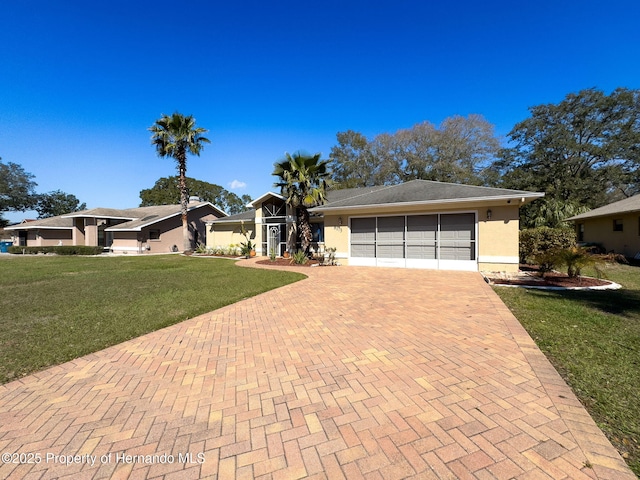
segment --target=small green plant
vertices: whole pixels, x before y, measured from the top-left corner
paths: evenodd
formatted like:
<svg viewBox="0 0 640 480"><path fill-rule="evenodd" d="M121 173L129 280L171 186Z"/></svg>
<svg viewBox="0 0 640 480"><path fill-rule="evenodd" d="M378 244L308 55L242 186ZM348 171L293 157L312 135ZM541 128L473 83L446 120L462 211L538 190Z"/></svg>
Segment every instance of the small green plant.
<svg viewBox="0 0 640 480"><path fill-rule="evenodd" d="M244 222L241 222L241 233L245 238L245 242L241 242L241 254L249 257L251 253L255 248L250 239L250 233L246 230L244 226Z"/></svg>
<svg viewBox="0 0 640 480"><path fill-rule="evenodd" d="M558 253L555 249L551 251L543 252L537 254L532 257L533 262L537 265L539 269L539 273L543 276L547 273L551 272L555 269L558 262Z"/></svg>
<svg viewBox="0 0 640 480"><path fill-rule="evenodd" d="M556 260L557 264L567 266L567 275L572 278L579 277L583 268L588 267L593 267L599 277L601 277L603 273L601 268L605 262L598 257L588 252L587 248L579 247L572 247L557 251L556 256Z"/></svg>
<svg viewBox="0 0 640 480"><path fill-rule="evenodd" d="M303 250L297 250L297 251L293 253L291 259L291 263L295 264L302 265L306 264L308 262L308 258L306 254Z"/></svg>
<svg viewBox="0 0 640 480"><path fill-rule="evenodd" d="M204 254L208 253L208 250L205 244L201 243L198 243L196 247L195 252L200 254Z"/></svg>
<svg viewBox="0 0 640 480"><path fill-rule="evenodd" d="M272 248L269 253L269 258L271 262L275 262L276 258L276 253L275 249Z"/></svg>
<svg viewBox="0 0 640 480"><path fill-rule="evenodd" d="M246 242L241 242L241 254L246 256L248 257L254 249L254 245L248 238Z"/></svg>

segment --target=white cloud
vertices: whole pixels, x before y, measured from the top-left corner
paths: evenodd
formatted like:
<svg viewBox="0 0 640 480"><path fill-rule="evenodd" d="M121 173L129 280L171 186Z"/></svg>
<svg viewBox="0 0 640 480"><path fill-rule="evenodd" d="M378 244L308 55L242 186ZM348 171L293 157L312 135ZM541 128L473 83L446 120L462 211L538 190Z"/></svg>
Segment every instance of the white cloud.
<svg viewBox="0 0 640 480"><path fill-rule="evenodd" d="M238 180L234 180L228 184L231 189L241 189L246 187L247 185L246 183Z"/></svg>

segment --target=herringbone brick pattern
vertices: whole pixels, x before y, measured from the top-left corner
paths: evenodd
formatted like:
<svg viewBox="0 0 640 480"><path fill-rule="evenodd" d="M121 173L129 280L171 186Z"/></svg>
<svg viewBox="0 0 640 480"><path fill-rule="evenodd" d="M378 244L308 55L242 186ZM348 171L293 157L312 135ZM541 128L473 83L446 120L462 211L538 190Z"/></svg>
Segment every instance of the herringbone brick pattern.
<svg viewBox="0 0 640 480"><path fill-rule="evenodd" d="M0 452L40 455L40 462L0 464L0 478L263 479L542 479L635 478L531 339L478 274L428 271L342 267L306 269L310 278L0 387ZM78 455L64 466L62 459Z"/></svg>

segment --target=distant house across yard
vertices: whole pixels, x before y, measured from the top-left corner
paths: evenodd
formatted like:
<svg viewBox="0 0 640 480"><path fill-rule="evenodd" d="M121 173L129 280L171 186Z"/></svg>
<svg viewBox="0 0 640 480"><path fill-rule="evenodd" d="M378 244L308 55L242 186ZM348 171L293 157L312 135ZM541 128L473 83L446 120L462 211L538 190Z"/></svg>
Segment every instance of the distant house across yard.
<svg viewBox="0 0 640 480"><path fill-rule="evenodd" d="M607 251L621 254L629 258L640 258L640 195L636 195L567 219L574 223L579 243L599 245Z"/></svg>
<svg viewBox="0 0 640 480"><path fill-rule="evenodd" d="M180 205L164 205L127 209L97 208L44 219L25 222L4 228L10 234L14 245L29 246L82 245L91 246L101 246L115 253L165 253L182 248L182 226ZM210 202L189 202L188 211L189 229L193 246L200 242L206 242L206 222L227 215Z"/></svg>

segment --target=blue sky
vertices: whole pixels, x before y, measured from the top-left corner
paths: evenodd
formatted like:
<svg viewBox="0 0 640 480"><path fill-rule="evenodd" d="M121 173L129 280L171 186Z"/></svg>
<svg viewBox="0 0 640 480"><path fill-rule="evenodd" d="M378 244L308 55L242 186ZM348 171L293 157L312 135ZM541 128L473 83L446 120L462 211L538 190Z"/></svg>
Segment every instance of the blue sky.
<svg viewBox="0 0 640 480"><path fill-rule="evenodd" d="M438 124L447 116L479 113L495 125L498 134L505 136L516 123L528 117L528 106L561 101L566 94L595 86L608 92L617 87L640 88L640 3L636 0L496 1L333 1L314 2L274 1L147 1L113 0L106 2L20 0L0 3L0 158L20 165L35 176L39 194L58 189L75 195L90 208L101 206L119 208L138 206L140 190L151 187L158 178L176 174L174 161L156 157L147 128L162 114L177 111L194 116L212 141L198 157L188 157L188 175L255 198L273 187L272 164L288 152L301 149L327 157L339 131L353 129L371 137L426 121ZM4 217L17 221L34 213L7 213Z"/></svg>

